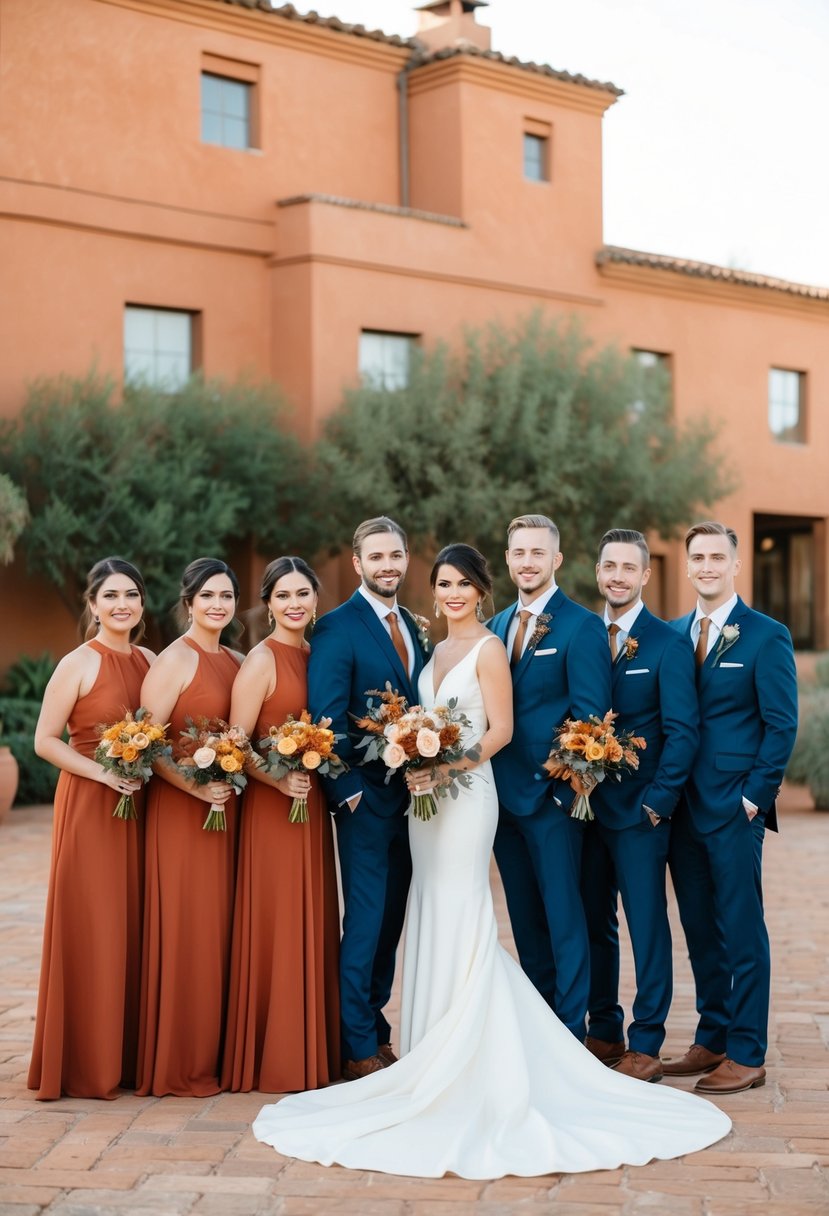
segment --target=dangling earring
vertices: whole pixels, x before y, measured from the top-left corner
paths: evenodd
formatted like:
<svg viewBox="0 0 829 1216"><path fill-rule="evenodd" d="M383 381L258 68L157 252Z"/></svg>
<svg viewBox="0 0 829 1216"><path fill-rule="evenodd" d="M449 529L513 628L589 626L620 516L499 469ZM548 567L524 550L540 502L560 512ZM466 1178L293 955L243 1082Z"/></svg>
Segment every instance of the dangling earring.
<svg viewBox="0 0 829 1216"><path fill-rule="evenodd" d="M100 626L100 618L96 616L93 616L93 621L96 626Z"/></svg>
<svg viewBox="0 0 829 1216"><path fill-rule="evenodd" d="M193 621L193 613L191 608L189 609L188 610L188 626L192 625Z"/></svg>
<svg viewBox="0 0 829 1216"><path fill-rule="evenodd" d="M316 624L317 619L316 606L312 612L311 625L312 631Z"/></svg>
<svg viewBox="0 0 829 1216"><path fill-rule="evenodd" d="M483 601L479 600L476 606L476 617L479 622L483 622L485 619L485 615L482 606L482 602Z"/></svg>
<svg viewBox="0 0 829 1216"><path fill-rule="evenodd" d="M439 607L436 600L434 602L434 611L435 619L440 619L440 612Z"/></svg>
<svg viewBox="0 0 829 1216"><path fill-rule="evenodd" d="M272 630L274 626L274 618L272 612L269 607L267 612L268 626Z"/></svg>

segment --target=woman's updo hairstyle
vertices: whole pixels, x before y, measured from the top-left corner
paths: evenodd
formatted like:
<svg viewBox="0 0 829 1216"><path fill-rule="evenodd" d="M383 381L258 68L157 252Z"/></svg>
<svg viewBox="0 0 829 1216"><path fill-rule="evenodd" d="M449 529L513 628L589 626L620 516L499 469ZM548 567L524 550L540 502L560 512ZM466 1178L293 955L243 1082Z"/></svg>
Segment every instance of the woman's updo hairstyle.
<svg viewBox="0 0 829 1216"><path fill-rule="evenodd" d="M84 641L94 637L98 629L98 625L93 615L92 604L106 581L111 575L120 574L129 578L135 583L143 607L146 599L146 592L143 578L139 570L131 563L117 555L98 560L88 572L85 590L83 594L84 608L80 624L80 628ZM134 642L142 637L144 632L144 623L143 619L131 630L130 641Z"/></svg>
<svg viewBox="0 0 829 1216"><path fill-rule="evenodd" d="M481 593L482 597L491 596L493 584L492 577L485 557L473 547L463 543L454 543L444 547L437 556L430 575L430 586L434 592L440 566L449 565L456 569Z"/></svg>
<svg viewBox="0 0 829 1216"><path fill-rule="evenodd" d="M235 599L238 603L240 592L238 580L233 570L223 560L207 557L201 557L191 562L183 572L180 588L178 615L181 623L185 624L187 620L188 610L197 594L209 579L217 575L226 575L230 580Z"/></svg>
<svg viewBox="0 0 829 1216"><path fill-rule="evenodd" d="M304 559L294 556L281 556L268 564L263 573L260 591L260 597L263 604L267 605L277 582L287 574L294 572L307 579L315 593L319 594L321 583L315 572Z"/></svg>

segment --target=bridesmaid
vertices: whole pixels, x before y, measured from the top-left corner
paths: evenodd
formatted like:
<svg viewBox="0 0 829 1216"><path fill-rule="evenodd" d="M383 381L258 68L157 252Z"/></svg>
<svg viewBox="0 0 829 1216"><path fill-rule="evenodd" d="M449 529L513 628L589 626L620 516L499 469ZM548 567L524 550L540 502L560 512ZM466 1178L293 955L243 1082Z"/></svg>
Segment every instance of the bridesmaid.
<svg viewBox="0 0 829 1216"><path fill-rule="evenodd" d="M141 634L145 589L140 572L120 556L100 560L89 573L85 593L85 642L60 661L46 689L35 735L35 752L61 770L55 797L51 863L34 1043L27 1085L42 1099L69 1097L110 1099L135 1083L140 962L142 798L136 798L138 820L112 818L120 794L137 792L142 785L104 769L93 759L100 726L111 724L139 707L142 681L155 655L131 643ZM70 742L61 740L67 726Z"/></svg>
<svg viewBox="0 0 829 1216"><path fill-rule="evenodd" d="M147 796L144 931L141 988L137 1092L141 1095L208 1096L219 1092L219 1072L225 1018L236 856L237 800L230 786L220 781L197 787L166 758L160 762ZM159 722L170 722L169 738L176 742L187 718L216 717L229 720L231 690L242 656L220 645L221 632L234 619L239 591L236 575L222 560L199 557L184 570L179 598L188 618L188 631L160 654L142 688L142 702ZM205 831L202 827L211 803L225 805L227 831Z"/></svg>
<svg viewBox="0 0 829 1216"><path fill-rule="evenodd" d="M294 772L278 781L256 769L245 796L234 921L228 1025L222 1076L223 1089L278 1093L322 1087L340 1076L338 974L339 912L331 822L316 777ZM247 731L255 743L291 714L297 719L306 706L308 649L303 633L315 615L320 580L305 562L297 557L280 557L265 569L261 591L273 632L246 657L233 687L232 719ZM308 796L309 823L290 823L288 816L293 797Z"/></svg>

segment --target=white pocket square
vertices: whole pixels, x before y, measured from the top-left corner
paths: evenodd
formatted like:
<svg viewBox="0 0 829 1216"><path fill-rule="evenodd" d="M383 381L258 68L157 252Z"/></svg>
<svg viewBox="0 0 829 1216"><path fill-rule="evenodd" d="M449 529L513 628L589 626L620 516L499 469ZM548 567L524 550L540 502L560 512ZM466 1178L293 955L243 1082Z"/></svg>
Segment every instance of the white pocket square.
<svg viewBox="0 0 829 1216"><path fill-rule="evenodd" d="M547 649L536 649L534 652L534 656L553 655L557 653L557 648L549 648Z"/></svg>
<svg viewBox="0 0 829 1216"><path fill-rule="evenodd" d="M745 664L741 663L729 662L721 661L719 666L725 668L743 668Z"/></svg>
<svg viewBox="0 0 829 1216"><path fill-rule="evenodd" d="M626 676L642 674L648 674L651 669L643 668L641 669L626 669L625 674Z"/></svg>

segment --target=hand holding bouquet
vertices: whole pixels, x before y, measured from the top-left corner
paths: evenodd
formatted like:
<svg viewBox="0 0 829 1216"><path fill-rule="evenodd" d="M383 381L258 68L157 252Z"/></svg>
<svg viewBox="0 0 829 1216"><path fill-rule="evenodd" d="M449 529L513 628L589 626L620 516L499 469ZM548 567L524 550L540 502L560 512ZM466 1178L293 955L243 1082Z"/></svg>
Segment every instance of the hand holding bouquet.
<svg viewBox="0 0 829 1216"><path fill-rule="evenodd" d="M279 726L270 727L268 735L259 741L258 747L267 750L265 754L266 771L278 781L290 773L304 773L317 772L335 779L347 770L347 766L333 751L334 743L343 736L330 731L331 718L322 718L315 724L307 710L303 710L298 720L291 715ZM289 815L289 823L308 823L308 804L306 796L294 796Z"/></svg>
<svg viewBox="0 0 829 1216"><path fill-rule="evenodd" d="M137 818L133 793L152 776L152 764L161 756L169 753L171 749L166 734L167 727L154 724L147 710L141 706L134 714L128 712L125 718L107 727L100 727L100 741L93 757L106 771L115 775L117 787L131 786L128 791L122 792L112 817L128 820Z"/></svg>
<svg viewBox="0 0 829 1216"><path fill-rule="evenodd" d="M631 733L617 737L613 724L618 715L611 710L601 719L592 714L587 721L567 720L556 734L554 745L543 767L549 776L572 781L577 792L570 817L590 821L595 817L589 801L589 794L595 786L609 776L620 781L624 772L636 770L640 764L637 751L646 749L646 740Z"/></svg>
<svg viewBox="0 0 829 1216"><path fill-rule="evenodd" d="M388 769L386 781L397 771L407 773L417 769L426 769L427 777L433 784L433 790L423 793L412 791L411 811L415 818L429 820L437 813L436 795L457 797L459 784L469 789L472 780L469 774L451 768L465 757L475 761L479 753L476 748L464 749L462 742L462 730L472 728L469 719L456 709L457 699L450 699L446 705L427 710L418 705L408 707L404 698L387 684L384 692L370 689L367 714L355 724L369 733L356 745L366 749L365 762L380 758ZM370 698L381 697L378 705Z"/></svg>
<svg viewBox="0 0 829 1216"><path fill-rule="evenodd" d="M187 718L188 727L181 733L172 758L180 772L196 785L205 786L214 782L225 784L239 795L248 783L244 765L260 766L264 761L255 754L244 731L217 718L200 718L195 721ZM223 804L213 802L203 826L204 831L226 831L226 818Z"/></svg>

